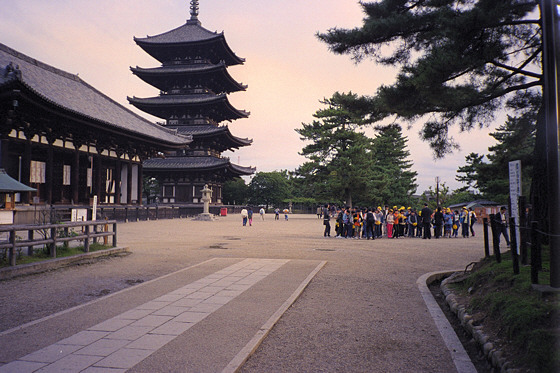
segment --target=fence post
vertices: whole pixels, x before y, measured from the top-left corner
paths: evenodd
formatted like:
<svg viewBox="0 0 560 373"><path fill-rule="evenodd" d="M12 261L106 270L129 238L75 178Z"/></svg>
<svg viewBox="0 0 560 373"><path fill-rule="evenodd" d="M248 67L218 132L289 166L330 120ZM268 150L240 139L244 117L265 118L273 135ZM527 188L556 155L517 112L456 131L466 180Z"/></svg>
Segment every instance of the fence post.
<svg viewBox="0 0 560 373"><path fill-rule="evenodd" d="M65 227L64 230L65 237L69 237L69 228L67 227ZM69 241L64 241L64 243L63 244L65 248L68 248L69 246Z"/></svg>
<svg viewBox="0 0 560 373"><path fill-rule="evenodd" d="M519 196L519 204L518 202L520 217L519 226L520 234L520 238L519 247L521 259L521 264L526 265L528 264L527 245L527 226L526 203L526 196Z"/></svg>
<svg viewBox="0 0 560 373"><path fill-rule="evenodd" d="M34 235L34 231L35 230L31 229L29 230L28 231L28 241L33 241ZM27 250L28 252L28 256L32 256L34 254L33 245L31 242L30 245Z"/></svg>
<svg viewBox="0 0 560 373"><path fill-rule="evenodd" d="M532 284L539 284L538 274L540 267L540 236L538 230L538 223L534 220L531 224L531 280Z"/></svg>
<svg viewBox="0 0 560 373"><path fill-rule="evenodd" d="M94 224L95 225L92 225L93 230L93 234L96 234L97 232L97 230L98 226ZM97 237L93 237L92 240L93 243L97 243Z"/></svg>
<svg viewBox="0 0 560 373"><path fill-rule="evenodd" d="M16 234L15 230L10 230L9 241L10 239L10 245L8 253L10 266L15 266L16 264L15 246L16 238Z"/></svg>
<svg viewBox="0 0 560 373"><path fill-rule="evenodd" d="M485 256L486 258L490 256L489 246L488 227L488 218L483 218L483 228L484 246L484 250Z"/></svg>
<svg viewBox="0 0 560 373"><path fill-rule="evenodd" d="M90 225L86 224L85 229L85 233L86 237L84 240L84 250L85 252L89 252L89 247L90 229Z"/></svg>
<svg viewBox="0 0 560 373"><path fill-rule="evenodd" d="M52 227L54 228L51 228L51 240L52 240L50 253L52 258L56 258L56 241L57 231L56 227Z"/></svg>
<svg viewBox="0 0 560 373"><path fill-rule="evenodd" d="M159 213L159 207L156 203L155 212L155 219L158 220L159 216L158 217Z"/></svg>
<svg viewBox="0 0 560 373"><path fill-rule="evenodd" d="M108 236L104 236L103 238L104 246L107 246L108 242ZM108 231L108 225L109 224L105 223L104 228L104 232L107 233ZM105 222L106 221L109 219L105 218Z"/></svg>
<svg viewBox="0 0 560 373"><path fill-rule="evenodd" d="M126 206L125 209L125 222L128 222L128 206Z"/></svg>
<svg viewBox="0 0 560 373"><path fill-rule="evenodd" d="M117 222L113 223L113 238L112 243L113 247L116 247L117 245Z"/></svg>
<svg viewBox="0 0 560 373"><path fill-rule="evenodd" d="M495 216L494 214L490 214L490 221L492 234L493 242L493 252L498 263L501 263L501 255L499 247L499 232L497 232L496 222L495 220Z"/></svg>
<svg viewBox="0 0 560 373"><path fill-rule="evenodd" d="M512 257L513 265L513 271L516 275L520 273L519 264L519 262L517 250L517 239L515 223L515 218L511 217L510 216L509 222L510 220L510 248Z"/></svg>

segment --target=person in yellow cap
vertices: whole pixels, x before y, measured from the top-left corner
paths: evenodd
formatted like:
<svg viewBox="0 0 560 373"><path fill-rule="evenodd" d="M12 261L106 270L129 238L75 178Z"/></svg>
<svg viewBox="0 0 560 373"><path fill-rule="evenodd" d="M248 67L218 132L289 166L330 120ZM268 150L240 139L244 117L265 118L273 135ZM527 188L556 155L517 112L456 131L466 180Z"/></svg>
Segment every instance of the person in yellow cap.
<svg viewBox="0 0 560 373"><path fill-rule="evenodd" d="M389 210L386 216L387 228L387 237L389 238L393 238L393 229L395 217L393 209L389 209Z"/></svg>
<svg viewBox="0 0 560 373"><path fill-rule="evenodd" d="M418 224L416 227L416 237L418 238L422 238L423 232L422 212L420 209L417 214L417 220Z"/></svg>
<svg viewBox="0 0 560 373"><path fill-rule="evenodd" d="M459 218L462 230L462 237L464 238L468 238L469 236L469 220L468 211L466 207L463 207L461 212L460 213Z"/></svg>

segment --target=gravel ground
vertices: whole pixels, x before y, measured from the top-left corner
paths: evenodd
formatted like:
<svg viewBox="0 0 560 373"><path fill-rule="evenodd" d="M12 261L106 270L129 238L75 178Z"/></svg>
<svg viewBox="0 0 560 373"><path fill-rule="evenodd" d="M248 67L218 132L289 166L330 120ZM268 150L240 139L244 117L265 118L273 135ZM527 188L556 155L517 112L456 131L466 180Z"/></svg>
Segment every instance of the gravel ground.
<svg viewBox="0 0 560 373"><path fill-rule="evenodd" d="M108 258L55 271L0 282L0 330L5 330L133 285L215 257L246 257L327 260L327 264L316 276L302 295L281 319L256 352L243 367L242 372L297 371L330 372L344 371L363 372L449 372L455 369L450 357L414 283L422 274L433 271L459 269L483 256L482 237L432 240L412 239L348 240L322 237L323 223L313 215L291 215L289 221L274 221L270 214L264 222L257 216L252 227L242 227L240 216L222 217L212 223L182 219L118 224L119 245L128 246L132 254Z"/></svg>

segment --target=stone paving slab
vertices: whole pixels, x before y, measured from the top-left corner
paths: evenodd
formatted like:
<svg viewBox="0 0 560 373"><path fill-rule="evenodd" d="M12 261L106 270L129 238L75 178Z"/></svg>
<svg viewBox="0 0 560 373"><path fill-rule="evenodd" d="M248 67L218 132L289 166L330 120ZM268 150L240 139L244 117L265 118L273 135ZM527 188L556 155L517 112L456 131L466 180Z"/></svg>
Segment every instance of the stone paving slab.
<svg viewBox="0 0 560 373"><path fill-rule="evenodd" d="M293 302L305 287L324 262L305 260L259 259L215 259L122 291L89 303L1 333L0 344L11 348L0 352L1 358L8 363L0 367L0 372L116 372L126 370L137 372L155 372L164 363L167 371L220 371L243 353L244 347L259 335L265 322L280 309L285 311L287 301Z"/></svg>

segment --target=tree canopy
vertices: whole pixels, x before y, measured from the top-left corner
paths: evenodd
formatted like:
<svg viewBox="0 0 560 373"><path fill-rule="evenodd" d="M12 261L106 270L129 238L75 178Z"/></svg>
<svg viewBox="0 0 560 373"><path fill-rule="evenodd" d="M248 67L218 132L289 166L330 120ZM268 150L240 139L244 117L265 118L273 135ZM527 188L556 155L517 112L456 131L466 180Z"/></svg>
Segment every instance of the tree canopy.
<svg viewBox="0 0 560 373"><path fill-rule="evenodd" d="M369 122L366 112L352 103L361 101L354 93L336 93L331 98L320 101L328 107L318 110L313 116L317 119L308 124L302 124L302 128L295 130L301 135L301 139L309 142L299 153L310 159L298 169L298 174L305 179L305 184L313 186L307 188L317 201L341 202L351 207L355 202L362 205L393 203L405 203L416 189L415 179L416 172L411 171L412 163L408 160L407 139L402 136L402 128L397 125L386 126L377 128L378 134L372 139L362 132Z"/></svg>
<svg viewBox="0 0 560 373"><path fill-rule="evenodd" d="M535 146L536 118L536 113L528 113L520 117L508 117L507 121L494 132L489 135L496 139L496 144L488 148L489 152L486 156L473 153L466 156L466 165L458 168L456 180L466 183L472 188L478 189L484 198L501 203L507 203L509 192L509 172L508 165L510 161L520 160L522 165L522 189L526 196L529 192L535 159L533 152Z"/></svg>
<svg viewBox="0 0 560 373"><path fill-rule="evenodd" d="M400 70L394 84L381 86L373 97L367 97L370 121L378 122L392 115L411 122L427 118L421 132L421 137L429 143L437 157L441 157L459 146L449 134L450 125L458 125L462 131L487 125L494 119L494 114L506 104L510 109L525 112L539 107L541 103L535 99L541 88L541 37L539 20L531 18L537 7L537 2L529 0L382 0L378 2L360 2L366 16L361 27L350 29L333 28L324 33L317 33L318 38L328 44L333 53L352 55L357 62L370 57L380 64L399 66ZM363 99L357 105L363 108Z"/></svg>
<svg viewBox="0 0 560 373"><path fill-rule="evenodd" d="M331 98L320 101L327 108L319 109L313 116L317 119L308 124L302 123L302 128L296 129L302 140L310 142L302 150L300 154L308 158L309 162L304 163L297 172L313 184L317 194L329 198L340 197L336 199L337 203L342 200L351 207L353 202L352 197L359 191L364 191L363 195L369 190L368 184L372 178L372 160L371 156L372 142L364 133L356 131L366 122L363 113L349 108L347 103L357 99L357 95L351 93L340 93L336 92Z"/></svg>

